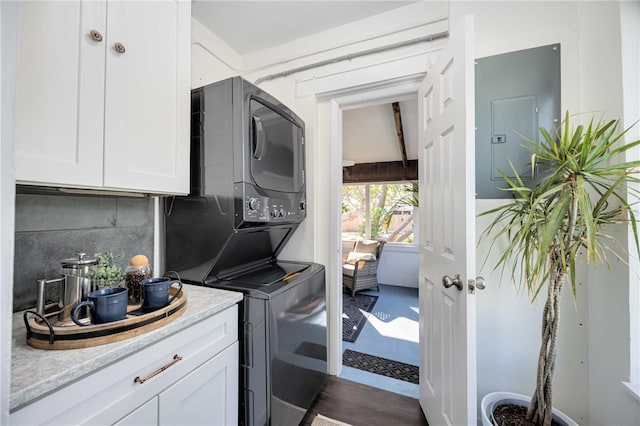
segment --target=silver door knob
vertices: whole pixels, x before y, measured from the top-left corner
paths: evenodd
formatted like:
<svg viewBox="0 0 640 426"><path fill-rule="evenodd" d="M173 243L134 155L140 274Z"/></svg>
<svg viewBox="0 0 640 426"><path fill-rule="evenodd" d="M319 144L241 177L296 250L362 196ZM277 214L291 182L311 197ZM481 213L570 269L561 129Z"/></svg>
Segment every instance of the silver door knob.
<svg viewBox="0 0 640 426"><path fill-rule="evenodd" d="M446 275L442 277L442 283L445 288L449 288L455 285L456 288L461 292L463 288L463 284L461 278L459 274L456 274L454 278L449 277L451 276Z"/></svg>
<svg viewBox="0 0 640 426"><path fill-rule="evenodd" d="M476 280L472 279L468 280L468 293L471 294L475 294L476 287L479 291L485 289L486 285L485 280L482 276L478 276L474 279Z"/></svg>

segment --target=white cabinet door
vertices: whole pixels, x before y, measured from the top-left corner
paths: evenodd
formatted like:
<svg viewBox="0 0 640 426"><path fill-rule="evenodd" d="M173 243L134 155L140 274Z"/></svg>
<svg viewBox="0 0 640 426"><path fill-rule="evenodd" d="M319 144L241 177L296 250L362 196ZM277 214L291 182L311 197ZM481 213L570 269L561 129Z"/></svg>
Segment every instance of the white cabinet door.
<svg viewBox="0 0 640 426"><path fill-rule="evenodd" d="M104 36L106 21L106 6L104 2L59 2L39 1L35 2L20 2L20 11L16 92L16 179L21 183L69 186L102 186L103 106L104 102L105 42L95 40L89 35L92 29Z"/></svg>
<svg viewBox="0 0 640 426"><path fill-rule="evenodd" d="M156 426L158 423L158 398L154 396L154 398L142 405L119 421L113 425L115 426Z"/></svg>
<svg viewBox="0 0 640 426"><path fill-rule="evenodd" d="M187 193L189 184L189 163L190 55L190 2L177 1L127 2L114 1L108 4L105 100L105 187L144 190L155 192ZM125 49L122 53L114 47L119 42Z"/></svg>
<svg viewBox="0 0 640 426"><path fill-rule="evenodd" d="M16 100L16 176L18 183L86 188L99 188L158 193L189 193L190 35L190 2L178 1L125 2L119 1L79 1L63 2L20 2L20 12ZM90 35L93 29L103 38L98 41ZM117 42L125 49L121 52L115 48Z"/></svg>
<svg viewBox="0 0 640 426"><path fill-rule="evenodd" d="M239 366L238 343L236 342L163 392L159 394L159 425L211 425L218 426L238 424L238 382Z"/></svg>

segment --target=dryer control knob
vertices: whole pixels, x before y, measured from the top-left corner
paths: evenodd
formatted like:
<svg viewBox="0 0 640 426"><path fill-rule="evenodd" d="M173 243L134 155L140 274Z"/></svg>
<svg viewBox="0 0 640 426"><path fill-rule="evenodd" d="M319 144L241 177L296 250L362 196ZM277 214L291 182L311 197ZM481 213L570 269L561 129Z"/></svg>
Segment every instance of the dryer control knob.
<svg viewBox="0 0 640 426"><path fill-rule="evenodd" d="M247 204L249 210L254 211L258 209L259 205L258 199L254 198L250 198Z"/></svg>

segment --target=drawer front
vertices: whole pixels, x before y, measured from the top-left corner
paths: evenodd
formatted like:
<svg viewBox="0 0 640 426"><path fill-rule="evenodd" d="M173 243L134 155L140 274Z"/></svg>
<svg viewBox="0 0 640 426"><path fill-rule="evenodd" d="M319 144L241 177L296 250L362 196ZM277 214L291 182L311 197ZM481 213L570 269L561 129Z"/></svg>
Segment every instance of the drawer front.
<svg viewBox="0 0 640 426"><path fill-rule="evenodd" d="M239 369L238 344L237 342L161 393L158 397L159 403L159 425L170 425L192 426L200 425L238 425L238 381Z"/></svg>
<svg viewBox="0 0 640 426"><path fill-rule="evenodd" d="M10 419L11 424L112 424L120 419L127 413L131 412L198 367L236 341L238 336L237 324L238 320L237 304L230 308L212 317L208 318L101 369L11 414Z"/></svg>
<svg viewBox="0 0 640 426"><path fill-rule="evenodd" d="M158 426L158 398L155 397L147 402L119 421L114 426Z"/></svg>

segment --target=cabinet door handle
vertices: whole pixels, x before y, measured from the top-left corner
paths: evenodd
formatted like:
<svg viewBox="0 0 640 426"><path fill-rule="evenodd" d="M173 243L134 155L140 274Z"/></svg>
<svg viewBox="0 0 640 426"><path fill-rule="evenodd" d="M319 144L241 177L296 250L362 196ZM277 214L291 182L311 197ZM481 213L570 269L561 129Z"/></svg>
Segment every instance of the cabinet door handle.
<svg viewBox="0 0 640 426"><path fill-rule="evenodd" d="M102 35L99 31L95 30L91 30L90 32L90 36L93 40L97 42L101 42L103 40L103 36Z"/></svg>
<svg viewBox="0 0 640 426"><path fill-rule="evenodd" d="M134 382L137 383L142 384L148 380L161 373L179 361L183 359L183 357L176 354L175 356L174 354L173 360L158 369L154 371L144 378L140 378L139 376L134 379Z"/></svg>
<svg viewBox="0 0 640 426"><path fill-rule="evenodd" d="M125 53L126 50L125 47L122 43L118 42L115 42L113 46L114 48L117 52L122 54Z"/></svg>

